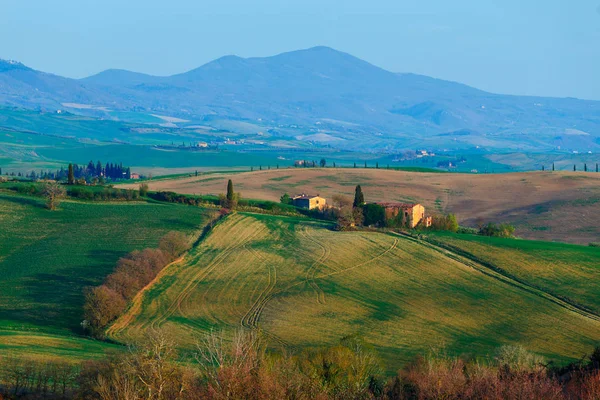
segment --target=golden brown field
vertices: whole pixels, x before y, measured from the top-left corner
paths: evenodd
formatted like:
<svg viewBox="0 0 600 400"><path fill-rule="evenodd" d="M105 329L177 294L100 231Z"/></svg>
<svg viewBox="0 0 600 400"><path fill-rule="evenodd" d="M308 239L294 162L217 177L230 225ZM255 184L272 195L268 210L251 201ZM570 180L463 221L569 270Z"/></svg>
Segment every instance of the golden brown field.
<svg viewBox="0 0 600 400"><path fill-rule="evenodd" d="M236 173L221 173L153 182L149 182L150 190L162 190L190 194L218 194L225 191L227 179L233 179L236 188L245 198L262 199L277 201L283 193L295 194L303 192L318 193L330 199L333 194L352 195L356 184L362 185L367 201L397 201L422 203L430 213L449 212L456 213L462 225L475 226L479 217L486 221L513 223L517 228L517 235L528 238L586 244L600 239L600 174L580 172L537 172L502 174L453 174L410 172L379 169L285 169ZM134 189L138 184L130 184Z"/></svg>

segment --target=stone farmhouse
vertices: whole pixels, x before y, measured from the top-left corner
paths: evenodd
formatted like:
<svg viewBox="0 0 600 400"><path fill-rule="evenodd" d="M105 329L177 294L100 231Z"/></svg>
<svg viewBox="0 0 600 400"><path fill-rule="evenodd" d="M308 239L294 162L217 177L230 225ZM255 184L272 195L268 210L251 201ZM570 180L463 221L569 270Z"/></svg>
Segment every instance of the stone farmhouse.
<svg viewBox="0 0 600 400"><path fill-rule="evenodd" d="M318 195L309 195L302 193L292 198L293 205L299 207L309 209L309 210L316 209L322 210L327 206L326 199L321 197L317 194Z"/></svg>
<svg viewBox="0 0 600 400"><path fill-rule="evenodd" d="M386 218L390 219L394 218L403 213L406 221L408 221L408 227L413 228L422 223L423 223L425 227L430 227L432 223L432 216L425 216L425 208L420 204L390 203L392 202L379 202L378 205L382 206L385 210Z"/></svg>

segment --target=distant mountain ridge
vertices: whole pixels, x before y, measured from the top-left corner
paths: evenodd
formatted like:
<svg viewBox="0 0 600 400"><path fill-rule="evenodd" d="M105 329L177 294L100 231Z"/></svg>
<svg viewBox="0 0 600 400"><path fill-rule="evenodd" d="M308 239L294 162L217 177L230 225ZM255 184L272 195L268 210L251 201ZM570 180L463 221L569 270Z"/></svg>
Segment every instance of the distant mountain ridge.
<svg viewBox="0 0 600 400"><path fill-rule="evenodd" d="M359 142L377 133L380 146L392 146L404 140L419 138L429 147L467 146L498 147L501 140L508 147L535 150L544 150L561 147L581 151L600 151L600 102L582 100L500 95L489 93L461 84L413 74L399 74L385 70L353 56L327 47L317 47L261 58L223 57L187 72L166 77L160 77L123 70L108 70L87 78L76 80L36 71L18 63L0 62L0 104L34 108L39 107L58 109L73 104L98 108L122 111L134 111L173 116L196 122L215 118L254 121L265 121L272 125L294 124L313 129L318 122L320 131L340 135L351 148L352 140ZM584 133L580 135L568 134L573 129ZM452 132L463 132L459 137L452 138Z"/></svg>

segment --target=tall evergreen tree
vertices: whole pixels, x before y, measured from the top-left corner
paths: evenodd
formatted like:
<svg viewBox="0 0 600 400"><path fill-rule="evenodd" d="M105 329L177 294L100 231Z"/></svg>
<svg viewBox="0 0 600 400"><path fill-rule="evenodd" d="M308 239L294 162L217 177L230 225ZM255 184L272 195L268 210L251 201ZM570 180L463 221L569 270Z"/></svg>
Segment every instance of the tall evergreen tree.
<svg viewBox="0 0 600 400"><path fill-rule="evenodd" d="M87 173L88 175L93 176L96 174L95 169L95 167L93 161L90 160L87 166Z"/></svg>
<svg viewBox="0 0 600 400"><path fill-rule="evenodd" d="M587 172L587 163L584 163L584 171Z"/></svg>
<svg viewBox="0 0 600 400"><path fill-rule="evenodd" d="M574 171L576 171L576 166L574 163L573 170Z"/></svg>
<svg viewBox="0 0 600 400"><path fill-rule="evenodd" d="M73 185L75 183L74 170L73 164L69 164L68 169L68 183L69 185Z"/></svg>
<svg viewBox="0 0 600 400"><path fill-rule="evenodd" d="M97 176L101 176L102 174L102 165L100 161L98 161L95 168L95 172Z"/></svg>
<svg viewBox="0 0 600 400"><path fill-rule="evenodd" d="M357 185L355 189L355 195L353 204L353 208L360 207L365 203L364 197L361 186Z"/></svg>
<svg viewBox="0 0 600 400"><path fill-rule="evenodd" d="M552 166L552 171L555 171L555 164L553 161Z"/></svg>
<svg viewBox="0 0 600 400"><path fill-rule="evenodd" d="M235 195L234 192L232 180L230 180L232 179L228 180L227 188L227 192L226 197L228 201L232 201L233 200Z"/></svg>

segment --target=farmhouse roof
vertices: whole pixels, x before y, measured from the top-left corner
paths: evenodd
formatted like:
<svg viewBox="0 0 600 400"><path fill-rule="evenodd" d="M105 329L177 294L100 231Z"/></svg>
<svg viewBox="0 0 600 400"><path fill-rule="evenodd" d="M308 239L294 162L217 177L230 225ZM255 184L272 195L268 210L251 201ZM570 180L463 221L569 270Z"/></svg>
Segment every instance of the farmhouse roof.
<svg viewBox="0 0 600 400"><path fill-rule="evenodd" d="M312 199L320 196L318 195L320 194L314 195L310 195L303 193L298 195L293 198L294 200L301 199L307 200Z"/></svg>
<svg viewBox="0 0 600 400"><path fill-rule="evenodd" d="M386 202L379 202L375 204L377 204L385 208L397 208L406 209L415 207L419 203L406 203Z"/></svg>

